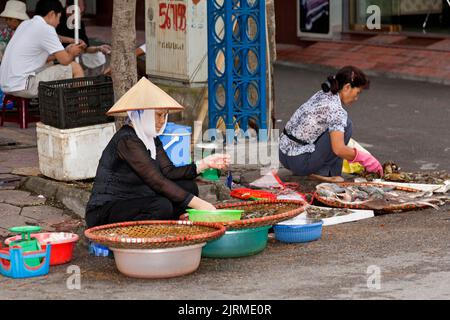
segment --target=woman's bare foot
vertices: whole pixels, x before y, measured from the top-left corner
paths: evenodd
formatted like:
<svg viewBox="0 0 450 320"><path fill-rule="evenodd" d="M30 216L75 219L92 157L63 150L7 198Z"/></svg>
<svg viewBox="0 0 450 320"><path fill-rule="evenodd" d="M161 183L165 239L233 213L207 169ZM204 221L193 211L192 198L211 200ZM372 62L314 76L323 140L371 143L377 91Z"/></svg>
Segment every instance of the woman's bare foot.
<svg viewBox="0 0 450 320"><path fill-rule="evenodd" d="M345 179L339 176L330 177L320 176L322 175L311 174L309 177L312 179L324 182L334 183L338 183L345 182Z"/></svg>

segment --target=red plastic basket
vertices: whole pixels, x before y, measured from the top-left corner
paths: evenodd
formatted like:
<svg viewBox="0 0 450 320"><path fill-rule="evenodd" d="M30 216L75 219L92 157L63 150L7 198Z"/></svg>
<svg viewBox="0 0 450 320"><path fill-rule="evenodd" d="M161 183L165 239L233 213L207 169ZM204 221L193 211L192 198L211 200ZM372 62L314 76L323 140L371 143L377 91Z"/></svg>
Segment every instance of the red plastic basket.
<svg viewBox="0 0 450 320"><path fill-rule="evenodd" d="M71 261L73 256L73 251L75 243L79 239L78 235L70 233L65 233L68 239L56 241L51 241L52 248L50 256L50 265L53 266L58 265L65 264ZM41 245L42 250L46 250L47 244L49 237L54 233L39 233L35 234L31 234L31 236L37 239ZM20 240L22 236L18 235L19 236L12 237L5 240L5 244L8 245L13 241Z"/></svg>
<svg viewBox="0 0 450 320"><path fill-rule="evenodd" d="M256 190L245 188L240 188L238 189L232 190L230 194L232 197L244 200L249 200L253 199L260 200L277 200L277 196L276 195L271 193L271 192L260 190Z"/></svg>

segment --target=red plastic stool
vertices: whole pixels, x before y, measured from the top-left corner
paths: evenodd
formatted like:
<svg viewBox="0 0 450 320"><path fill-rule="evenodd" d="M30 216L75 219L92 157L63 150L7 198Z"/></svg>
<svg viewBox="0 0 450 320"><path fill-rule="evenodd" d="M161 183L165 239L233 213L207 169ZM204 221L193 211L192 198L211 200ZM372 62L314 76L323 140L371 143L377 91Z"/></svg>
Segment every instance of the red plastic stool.
<svg viewBox="0 0 450 320"><path fill-rule="evenodd" d="M5 94L3 100L3 105L0 126L3 126L4 122L15 122L17 121L21 129L24 129L28 128L28 123L33 122L40 121L35 118L32 119L29 114L29 109L30 99L15 96L7 94ZM18 114L18 118L10 121L6 119L6 107L9 102L14 102L17 107Z"/></svg>

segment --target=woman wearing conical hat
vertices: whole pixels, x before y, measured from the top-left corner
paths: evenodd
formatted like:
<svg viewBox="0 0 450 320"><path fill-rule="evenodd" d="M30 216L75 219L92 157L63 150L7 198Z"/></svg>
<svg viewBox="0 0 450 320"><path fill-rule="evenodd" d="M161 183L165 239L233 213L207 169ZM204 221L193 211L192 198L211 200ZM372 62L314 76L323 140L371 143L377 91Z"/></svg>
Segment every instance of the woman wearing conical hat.
<svg viewBox="0 0 450 320"><path fill-rule="evenodd" d="M128 117L126 124L115 134L103 152L97 171L91 196L86 209L86 219L87 227L91 227L118 222L148 220L177 220L187 207L203 210L215 210L214 206L198 197L199 191L194 179L207 168L223 169L230 164L230 156L217 154L206 158L199 162L180 167L175 167L167 155L158 136L164 132L169 112L181 111L183 107L144 77L135 85L109 110L108 114L126 113Z"/></svg>

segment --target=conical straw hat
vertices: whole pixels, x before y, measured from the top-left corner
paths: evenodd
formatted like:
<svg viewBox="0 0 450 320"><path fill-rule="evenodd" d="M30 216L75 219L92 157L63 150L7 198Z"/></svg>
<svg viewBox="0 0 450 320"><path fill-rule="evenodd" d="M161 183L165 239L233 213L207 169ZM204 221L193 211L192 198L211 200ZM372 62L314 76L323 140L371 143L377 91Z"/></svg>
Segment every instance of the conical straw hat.
<svg viewBox="0 0 450 320"><path fill-rule="evenodd" d="M139 82L123 95L107 113L107 115L115 114L135 110L158 109L167 109L171 112L178 112L184 109L181 105L161 89L148 80L147 78L143 77Z"/></svg>

